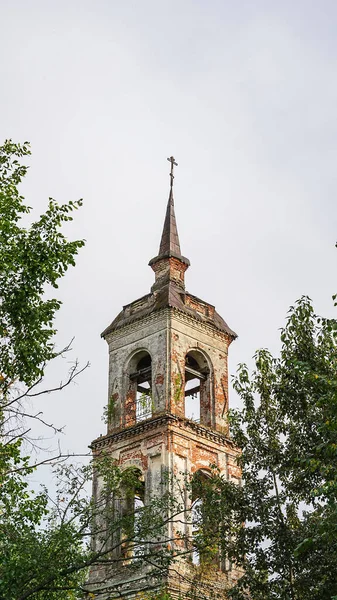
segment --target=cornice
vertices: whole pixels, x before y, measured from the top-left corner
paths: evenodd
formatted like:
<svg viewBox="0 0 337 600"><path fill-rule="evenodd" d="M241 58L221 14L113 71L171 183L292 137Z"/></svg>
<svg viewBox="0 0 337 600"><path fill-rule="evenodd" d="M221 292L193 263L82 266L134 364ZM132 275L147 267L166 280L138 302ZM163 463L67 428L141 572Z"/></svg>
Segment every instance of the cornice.
<svg viewBox="0 0 337 600"><path fill-rule="evenodd" d="M175 318L181 322L186 323L191 326L200 331L204 331L213 336L215 336L222 340L229 340L230 335L213 325L204 322L189 315L175 307L165 307L165 308L152 312L151 314L144 317L135 318L131 323L112 331L107 334L106 339L108 343L112 340L117 340L124 337L133 332L139 330L140 326L145 327L151 323L157 322L166 316L174 314Z"/></svg>
<svg viewBox="0 0 337 600"><path fill-rule="evenodd" d="M176 426L191 431L200 438L208 440L221 445L229 445L234 449L235 447L233 441L225 435L193 421L168 413L155 417L132 426L101 437L94 440L90 446L93 451L100 450L123 440L132 438L144 433L166 426Z"/></svg>
<svg viewBox="0 0 337 600"><path fill-rule="evenodd" d="M164 317L170 315L170 308L165 308L160 310L152 312L152 313L144 317L136 318L130 323L124 326L112 331L107 334L106 339L108 343L112 340L117 340L126 336L131 333L140 329L140 325L142 327L154 322L160 321Z"/></svg>
<svg viewBox="0 0 337 600"><path fill-rule="evenodd" d="M187 323L192 326L199 331L203 330L212 335L212 336L216 335L218 338L227 340L229 337L228 333L218 328L214 325L209 324L197 319L174 307L172 307L171 311L173 311L176 318L181 322Z"/></svg>

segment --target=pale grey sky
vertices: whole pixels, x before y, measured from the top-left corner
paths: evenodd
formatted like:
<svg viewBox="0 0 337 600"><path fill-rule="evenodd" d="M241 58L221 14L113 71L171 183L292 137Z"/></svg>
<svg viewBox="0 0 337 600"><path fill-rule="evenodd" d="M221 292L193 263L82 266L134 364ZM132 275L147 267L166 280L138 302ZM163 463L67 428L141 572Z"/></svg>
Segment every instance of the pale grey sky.
<svg viewBox="0 0 337 600"><path fill-rule="evenodd" d="M240 337L230 348L230 370L233 374L239 362L249 362L256 348L263 346L277 351L279 331L289 305L304 293L312 296L318 313L333 314L331 296L337 289L336 272L337 250L336 168L337 132L337 3L333 0L237 1L219 0L66 0L0 0L0 36L2 47L0 67L0 139L29 140L32 145L31 169L23 190L36 215L45 209L49 195L60 201L84 197L84 206L68 229L69 237L84 237L88 241L76 264L61 284L59 294L64 303L57 320L59 346L75 336L74 355L92 366L68 391L44 399L45 417L66 426L63 448L80 452L105 429L100 417L107 398L107 347L99 335L124 305L148 292L154 277L147 263L157 253L167 200L169 182L167 157L173 154L179 163L175 181L176 212L182 251L192 262L186 277L188 291L212 303Z"/></svg>

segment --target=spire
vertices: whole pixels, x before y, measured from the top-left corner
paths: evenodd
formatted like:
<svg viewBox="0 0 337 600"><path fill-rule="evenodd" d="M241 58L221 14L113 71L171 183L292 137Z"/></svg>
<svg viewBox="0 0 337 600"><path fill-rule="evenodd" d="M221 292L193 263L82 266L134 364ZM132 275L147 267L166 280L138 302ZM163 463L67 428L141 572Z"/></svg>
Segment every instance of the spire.
<svg viewBox="0 0 337 600"><path fill-rule="evenodd" d="M180 246L174 207L173 188L174 175L173 170L177 164L173 156L167 159L171 163L170 180L170 190L166 213L158 255L150 260L149 264L156 273L156 282L153 288L157 288L167 282L175 280L179 272L179 281L175 282L184 287L184 273L190 263L188 259L182 256ZM176 268L172 263L171 259L175 259ZM159 261L162 266L157 268ZM178 269L177 264L181 264ZM166 267L163 266L165 262Z"/></svg>
<svg viewBox="0 0 337 600"><path fill-rule="evenodd" d="M170 256L181 257L181 252L174 208L174 204L173 191L171 186L167 207L159 251L159 256Z"/></svg>
<svg viewBox="0 0 337 600"><path fill-rule="evenodd" d="M176 221L174 206L173 190L174 174L174 166L179 166L172 155L171 157L167 159L171 164L170 179L170 190L166 213L158 255L150 261L150 265L164 258L168 258L173 257L183 262L188 265L190 264L188 260L181 255L180 245Z"/></svg>
<svg viewBox="0 0 337 600"><path fill-rule="evenodd" d="M171 157L166 159L171 163L170 180L170 191L166 214L159 251L159 256L170 256L181 257L180 245L174 209L173 187L174 177L174 166L179 166L172 155Z"/></svg>

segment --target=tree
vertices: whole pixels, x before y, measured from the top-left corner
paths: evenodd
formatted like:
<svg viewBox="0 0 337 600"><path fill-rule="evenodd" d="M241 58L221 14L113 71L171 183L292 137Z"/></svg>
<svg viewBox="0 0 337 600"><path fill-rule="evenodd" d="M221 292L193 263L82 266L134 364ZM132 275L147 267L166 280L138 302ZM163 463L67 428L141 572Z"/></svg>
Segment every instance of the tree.
<svg viewBox="0 0 337 600"><path fill-rule="evenodd" d="M49 427L40 414L28 411L26 401L37 395L58 391L70 383L82 370L75 361L64 383L48 388L43 388L43 378L46 366L71 346L59 351L54 347L54 317L61 304L57 298L47 298L46 291L51 285L54 289L69 266L75 264L75 256L84 244L83 240L68 241L62 232L63 223L72 220L72 213L81 205L81 201L60 205L50 198L47 210L37 221L26 227L21 222L31 211L17 189L28 169L19 161L30 154L29 144L15 144L9 140L0 148L0 435L0 600L68 600L93 595L85 584L89 567L109 571L124 565L138 579L139 587L155 588L174 558L166 532L167 521L182 510L182 504L164 492L148 506L135 508L128 502L129 508L116 517L114 513L115 503L132 497L136 480L132 472L123 472L103 455L95 464L75 466L57 461L59 456L46 459L55 465L58 482L56 498L51 498L46 488L35 494L30 490L27 477L37 468L26 454L30 428L29 419L37 419ZM100 497L94 504L87 492L93 469L99 470L102 484ZM96 579L95 594L102 589L112 597L119 595L118 584L103 576ZM119 534L123 530L123 546L128 550L122 554ZM100 542L95 549L91 541L93 537Z"/></svg>
<svg viewBox="0 0 337 600"><path fill-rule="evenodd" d="M22 225L21 218L31 211L17 189L27 171L27 166L20 164L20 160L30 154L29 143L21 145L8 140L0 148L0 366L0 554L1 558L0 597L16 597L15 587L19 580L17 566L24 572L29 560L37 565L37 555L30 556L29 551L34 543L41 543L44 534L40 528L42 521L48 514L47 492L43 491L35 496L29 491L26 477L32 472L32 466L22 450L30 428L24 425L28 418L37 419L45 423L39 414L29 413L24 400L40 393L48 393L50 389L35 390L42 381L46 365L60 353L54 348L53 339L55 332L53 324L54 317L61 304L58 299L46 299L46 285L56 288L58 279L63 276L69 265L75 265L74 258L84 242L80 240L69 242L61 231L63 223L72 219L71 213L81 205L80 201L59 206L50 197L47 212L27 228ZM56 386L60 389L72 381L81 371L75 361L65 383Z"/></svg>
<svg viewBox="0 0 337 600"><path fill-rule="evenodd" d="M106 457L102 456L99 462L85 467L66 464L59 466L56 473L58 481L56 497L52 500L45 489L35 495L29 492L27 481L22 475L31 472L31 467L25 467L27 460L20 457L18 447L14 458L12 445L12 458L20 463L21 469L5 480L1 494L0 537L0 599L13 600L68 600L85 597L90 599L104 592L104 597L117 598L124 594L117 577L122 565L132 580L137 582L137 591L156 589L160 586L162 576L175 558L168 544L171 540L165 537L166 526L172 516L182 513L182 505L164 492L147 506L126 510L118 519L114 513L115 504L111 500L119 498L123 500L134 493L136 479L132 470L122 471ZM87 492L87 486L92 478L92 468L99 469L103 484L99 499L93 502ZM95 569L97 573L94 585L88 586L86 582L89 568ZM123 531L123 552L120 541L120 531ZM96 545L91 544L94 536Z"/></svg>
<svg viewBox="0 0 337 600"><path fill-rule="evenodd" d="M241 449L242 488L226 480L215 470L207 486L203 488L204 496L202 522L220 520L220 527L201 531L200 543L205 547L219 546L221 553L243 569L243 576L227 596L237 600L252 599L330 600L337 592L337 467L337 374L336 321L317 317L308 298L304 297L290 309L285 327L281 332L282 349L279 358L273 358L267 350L260 350L255 357L255 371L250 375L246 365L240 365L234 385L243 402L243 410L230 412L230 423L233 440Z"/></svg>
<svg viewBox="0 0 337 600"><path fill-rule="evenodd" d="M71 212L81 206L82 200L59 205L50 197L47 212L41 215L40 219L27 228L20 225L20 219L31 210L24 202L24 198L19 194L18 186L27 172L27 166L21 165L17 159L30 154L29 144L20 145L8 140L0 149L0 203L1 225L0 258L0 286L1 292L0 315L0 337L1 391L5 395L16 380L31 386L44 372L44 365L56 355L52 339L55 332L53 325L54 316L61 304L58 299L45 299L45 287L48 283L56 289L58 279L64 275L69 265L75 265L75 256L84 244L83 239L69 242L60 230L63 223L72 220Z"/></svg>
<svg viewBox="0 0 337 600"><path fill-rule="evenodd" d="M56 311L60 308L61 303L57 298L46 298L47 285L57 289L57 282L65 273L69 266L75 264L75 256L84 244L84 240L68 241L61 230L63 223L72 220L72 212L82 205L82 200L59 205L50 197L47 211L28 227L22 226L22 217L27 217L31 210L20 194L18 187L27 172L28 167L20 163L20 159L30 154L29 143L21 145L8 140L0 148L0 337L0 414L1 434L6 436L7 444L11 435L15 439L18 434L23 435L24 418L35 417L43 421L42 416L29 414L23 400L52 390L35 389L41 383L47 363L63 352L69 350L69 346L60 352L56 350L53 341L55 331L53 323ZM80 370L75 362L65 383L58 385L56 389L62 388L77 376Z"/></svg>

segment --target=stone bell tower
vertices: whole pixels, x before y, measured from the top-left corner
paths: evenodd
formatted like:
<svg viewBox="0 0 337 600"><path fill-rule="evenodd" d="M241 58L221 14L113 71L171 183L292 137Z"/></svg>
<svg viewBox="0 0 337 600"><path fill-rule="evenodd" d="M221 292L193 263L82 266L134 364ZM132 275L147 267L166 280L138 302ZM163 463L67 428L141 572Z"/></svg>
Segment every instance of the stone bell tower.
<svg viewBox="0 0 337 600"><path fill-rule="evenodd" d="M156 276L150 293L125 306L102 334L109 347L109 400L107 433L92 442L93 454L97 456L103 451L114 458L122 469L132 468L138 473L141 488L138 501L145 504L161 492L160 484L164 471L183 484L182 474L207 473L211 465L216 465L227 478L239 481L240 473L235 460L238 452L229 438L226 417L228 409L228 376L227 359L229 346L236 336L212 305L187 292L185 288L185 273L191 263L181 253L174 208L173 189L173 168L176 163L171 156L171 184L163 230L158 254L148 262ZM118 583L121 596L135 599L138 591L148 589L150 579L142 581L134 575L136 560L123 564L123 537L121 532L120 549L114 543L114 552L121 557L116 571L112 570L106 579ZM187 594L187 581L192 581L196 560L188 550L175 566L173 575L163 575L161 582L176 599ZM219 559L215 577L218 586L227 581L235 581L238 575L227 561ZM176 524L168 523L170 546L174 550ZM90 578L93 584L101 577L98 570L93 569ZM94 482L94 497L98 495L99 481ZM188 535L188 522L181 526ZM104 598L118 597L109 593ZM174 484L168 484L174 494ZM185 503L190 502L186 492Z"/></svg>

